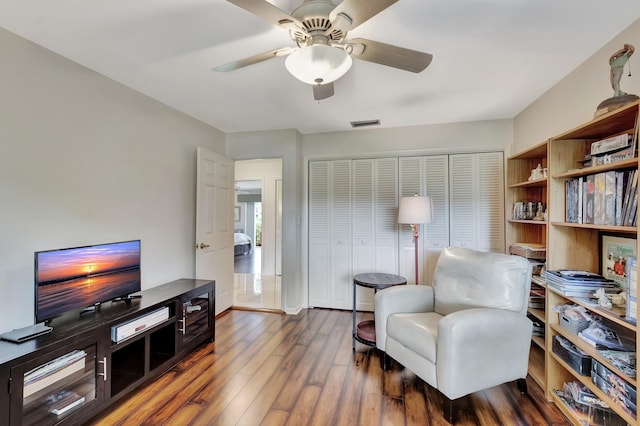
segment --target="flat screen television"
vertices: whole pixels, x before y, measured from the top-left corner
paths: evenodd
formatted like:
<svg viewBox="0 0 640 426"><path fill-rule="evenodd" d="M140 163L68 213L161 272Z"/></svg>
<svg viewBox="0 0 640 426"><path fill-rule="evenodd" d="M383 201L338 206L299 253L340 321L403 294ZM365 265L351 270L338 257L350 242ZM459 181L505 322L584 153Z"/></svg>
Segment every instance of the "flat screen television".
<svg viewBox="0 0 640 426"><path fill-rule="evenodd" d="M141 247L140 240L134 240L81 247L35 252L35 311L36 323L48 321L68 311L92 306L115 299L124 297L141 290L141 274L140 269Z"/></svg>

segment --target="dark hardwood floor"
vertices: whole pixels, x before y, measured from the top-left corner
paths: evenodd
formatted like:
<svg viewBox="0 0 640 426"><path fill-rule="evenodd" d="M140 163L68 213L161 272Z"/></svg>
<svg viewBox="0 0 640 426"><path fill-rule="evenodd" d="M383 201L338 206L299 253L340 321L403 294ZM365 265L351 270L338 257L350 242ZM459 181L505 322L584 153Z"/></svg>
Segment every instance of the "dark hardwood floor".
<svg viewBox="0 0 640 426"><path fill-rule="evenodd" d="M245 311L230 311L216 319L216 343L204 345L158 379L112 407L91 424L102 425L308 425L449 425L442 416L442 407L437 393L408 370L394 363L390 371L384 372L380 369L379 358L375 350L359 344L353 353L351 343L351 311L311 309L294 316ZM540 388L528 378L529 395L520 395L515 382L473 394L465 398L460 408L458 425L568 425L567 421L554 405L546 401ZM371 313L359 313L359 320L373 318Z"/></svg>

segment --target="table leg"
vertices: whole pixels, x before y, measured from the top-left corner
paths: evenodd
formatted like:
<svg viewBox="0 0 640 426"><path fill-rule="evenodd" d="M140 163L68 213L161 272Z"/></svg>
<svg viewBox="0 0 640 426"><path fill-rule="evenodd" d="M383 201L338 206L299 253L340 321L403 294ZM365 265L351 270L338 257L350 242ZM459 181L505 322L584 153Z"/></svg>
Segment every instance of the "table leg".
<svg viewBox="0 0 640 426"><path fill-rule="evenodd" d="M355 351L355 346L356 324L356 285L357 284L353 283L353 302L352 323L353 323L352 330L352 350Z"/></svg>

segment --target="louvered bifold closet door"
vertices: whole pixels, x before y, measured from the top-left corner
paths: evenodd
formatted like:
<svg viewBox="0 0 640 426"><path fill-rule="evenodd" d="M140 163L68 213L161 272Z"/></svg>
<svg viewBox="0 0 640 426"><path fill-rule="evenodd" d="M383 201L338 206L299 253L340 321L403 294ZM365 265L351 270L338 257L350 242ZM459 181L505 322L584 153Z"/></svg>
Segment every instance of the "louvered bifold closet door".
<svg viewBox="0 0 640 426"><path fill-rule="evenodd" d="M504 195L504 160L502 152L494 152L477 154L478 172L478 199L479 211L477 225L477 248L482 251L505 252L505 248Z"/></svg>
<svg viewBox="0 0 640 426"><path fill-rule="evenodd" d="M433 281L433 275L438 258L443 248L449 246L449 232L450 228L449 223L449 160L447 155L436 155L424 158L426 194L431 197L433 201L434 211L432 215L432 223L423 226L423 240L425 251L425 262L423 265L422 279L421 284L431 285Z"/></svg>
<svg viewBox="0 0 640 426"><path fill-rule="evenodd" d="M353 184L352 188L353 210L353 273L379 272L392 273L398 273L397 233L398 171L396 158L386 158L382 159L353 160ZM359 287L357 291L357 310L373 310L373 290Z"/></svg>
<svg viewBox="0 0 640 426"><path fill-rule="evenodd" d="M424 196L426 192L425 186L424 167L424 157L404 157L399 159L399 193L400 197L417 195ZM407 279L407 284L415 284L415 260L414 256L415 250L413 235L410 225L398 225L399 229L399 274ZM425 258L424 253L424 224L419 227L419 265L424 265ZM423 273L423 267L420 267L420 283L422 283Z"/></svg>
<svg viewBox="0 0 640 426"><path fill-rule="evenodd" d="M329 215L330 209L329 190L330 186L329 177L329 162L309 162L309 210L308 214L309 220L309 240L308 261L309 305L313 307L323 307L329 304L329 279L328 272L330 268L330 219Z"/></svg>
<svg viewBox="0 0 640 426"><path fill-rule="evenodd" d="M432 224L421 225L419 231L419 283L431 285L436 262L442 249L449 245L448 155L432 155L434 156L407 157L399 158L400 196L427 195L432 198L434 208ZM408 283L415 283L415 268L413 234L409 225L401 225L399 233L399 255L400 275L407 278Z"/></svg>
<svg viewBox="0 0 640 426"><path fill-rule="evenodd" d="M353 294L352 287L353 277L351 265L351 224L352 220L351 207L351 160L332 162L331 185L331 266L330 272L331 276L330 287L331 307L342 309L352 309L353 303Z"/></svg>
<svg viewBox="0 0 640 426"><path fill-rule="evenodd" d="M457 154L449 156L450 208L450 245L463 247L485 251L504 252L504 162L502 152L492 152L475 154Z"/></svg>
<svg viewBox="0 0 640 426"><path fill-rule="evenodd" d="M310 162L309 169L309 306L350 309L352 306L351 235L351 160L339 160L337 161L322 161Z"/></svg>

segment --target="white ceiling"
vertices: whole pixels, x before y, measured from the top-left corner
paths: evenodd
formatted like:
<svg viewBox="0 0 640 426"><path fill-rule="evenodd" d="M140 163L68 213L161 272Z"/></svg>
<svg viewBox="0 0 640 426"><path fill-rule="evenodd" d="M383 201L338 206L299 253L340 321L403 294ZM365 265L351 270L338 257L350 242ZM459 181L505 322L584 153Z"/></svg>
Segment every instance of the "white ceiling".
<svg viewBox="0 0 640 426"><path fill-rule="evenodd" d="M213 72L212 67L284 46L294 46L287 32L224 0L0 0L0 26L221 130L231 132L296 128L303 133L349 130L351 121L380 119L383 127L390 127L505 118L512 118L615 36L640 17L640 0L401 0L349 33L347 39L361 37L433 54L434 58L430 66L419 75L356 59L350 71L335 83L335 96L319 102L313 100L311 87L295 79L284 69L284 58L277 58L228 73ZM302 0L272 0L280 8L290 13ZM603 76L603 84L608 84L608 76Z"/></svg>

